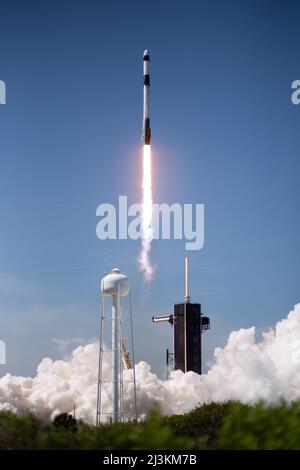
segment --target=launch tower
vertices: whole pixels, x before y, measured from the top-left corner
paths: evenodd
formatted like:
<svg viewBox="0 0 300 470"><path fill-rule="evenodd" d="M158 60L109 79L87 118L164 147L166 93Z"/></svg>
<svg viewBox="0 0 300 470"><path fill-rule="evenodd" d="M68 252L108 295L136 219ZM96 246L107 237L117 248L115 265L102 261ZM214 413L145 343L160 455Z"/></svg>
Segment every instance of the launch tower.
<svg viewBox="0 0 300 470"><path fill-rule="evenodd" d="M191 371L202 374L202 333L210 328L210 321L209 317L203 315L201 309L201 304L190 302L189 283L189 261L187 256L185 259L185 298L183 303L175 304L173 314L161 316L153 316L152 319L155 323L167 321L173 326L173 352L167 351L167 365L173 364L174 370L180 369L184 372Z"/></svg>

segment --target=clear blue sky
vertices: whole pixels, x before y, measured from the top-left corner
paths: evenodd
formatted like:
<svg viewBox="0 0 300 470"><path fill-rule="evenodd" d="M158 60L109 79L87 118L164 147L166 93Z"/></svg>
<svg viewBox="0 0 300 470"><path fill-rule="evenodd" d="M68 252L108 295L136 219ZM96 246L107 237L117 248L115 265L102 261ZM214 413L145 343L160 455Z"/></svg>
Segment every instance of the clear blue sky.
<svg viewBox="0 0 300 470"><path fill-rule="evenodd" d="M138 358L152 363L156 371L163 373L165 347L172 345L170 325L151 325L151 315L171 311L173 303L182 300L184 292L183 277L184 241L155 241L152 255L158 271L148 296L143 295L142 278L136 267L137 241L99 241L96 237L96 207L102 202L116 203L119 194L127 194L131 202L140 201L142 88L142 51L148 47L151 53L151 110L154 163L154 202L205 203L205 245L202 251L191 253L191 295L212 318L212 329L204 337L205 360L209 362L214 346L223 345L231 329L256 325L259 332L283 317L300 298L299 227L299 137L300 107L290 104L291 82L300 78L299 59L299 3L291 1L151 1L32 1L0 0L0 79L7 83L7 104L0 107L0 338L6 341L8 365L0 370L21 374L32 373L43 356L59 357L52 338L81 338L84 342L97 336L100 277L115 264L129 275L132 282Z"/></svg>

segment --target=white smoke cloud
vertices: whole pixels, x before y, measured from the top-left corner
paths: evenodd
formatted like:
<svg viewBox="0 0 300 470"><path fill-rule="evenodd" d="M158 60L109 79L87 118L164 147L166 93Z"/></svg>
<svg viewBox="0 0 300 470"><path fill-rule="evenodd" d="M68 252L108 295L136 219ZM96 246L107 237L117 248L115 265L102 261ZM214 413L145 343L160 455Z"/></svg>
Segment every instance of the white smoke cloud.
<svg viewBox="0 0 300 470"><path fill-rule="evenodd" d="M279 321L275 328L264 334L261 342L255 342L255 328L243 329L230 333L226 347L215 349L213 365L208 373L200 376L192 372L184 374L180 371L173 372L169 380L161 380L151 372L151 367L145 362L141 362L136 365L138 412L140 417L145 416L156 403L164 415L184 413L203 403L233 399L248 403L263 400L267 402L275 402L282 398L288 401L300 399L300 304L297 304L284 320ZM72 412L75 403L77 416L90 423L95 422L98 343L92 343L75 349L69 361L43 359L38 367L36 377L32 378L17 377L7 374L0 379L0 409L9 410L19 413L31 411L43 419L50 419L60 412ZM131 382L131 371L125 371L125 384L124 389L125 409L133 405L133 386ZM111 400L109 384L105 384L103 395L103 405L109 412ZM110 355L104 356L104 379L110 379L111 367Z"/></svg>

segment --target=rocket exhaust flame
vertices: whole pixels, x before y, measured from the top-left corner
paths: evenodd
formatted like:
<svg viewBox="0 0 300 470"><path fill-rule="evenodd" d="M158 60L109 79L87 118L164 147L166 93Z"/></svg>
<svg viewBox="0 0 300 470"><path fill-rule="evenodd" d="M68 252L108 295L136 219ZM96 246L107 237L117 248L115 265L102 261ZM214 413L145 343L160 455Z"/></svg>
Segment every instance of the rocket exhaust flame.
<svg viewBox="0 0 300 470"><path fill-rule="evenodd" d="M153 238L153 230L152 203L153 205L152 196L152 180L151 157L151 145L144 145L143 150L143 181L142 185L143 191L143 195L141 219L141 236L142 234L141 242L142 244L138 260L140 268L144 275L144 279L147 283L152 280L154 273L154 269L151 263L150 258L151 245Z"/></svg>

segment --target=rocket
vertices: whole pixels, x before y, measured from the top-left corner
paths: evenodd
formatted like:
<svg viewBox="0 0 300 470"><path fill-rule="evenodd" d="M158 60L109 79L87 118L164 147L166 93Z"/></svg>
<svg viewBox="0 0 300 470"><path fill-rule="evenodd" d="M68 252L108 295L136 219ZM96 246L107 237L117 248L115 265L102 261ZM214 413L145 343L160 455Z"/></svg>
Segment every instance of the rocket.
<svg viewBox="0 0 300 470"><path fill-rule="evenodd" d="M151 138L150 119L149 101L150 95L150 58L149 51L145 49L143 56L143 81L144 85L143 86L143 121L142 140L145 145L150 145Z"/></svg>

